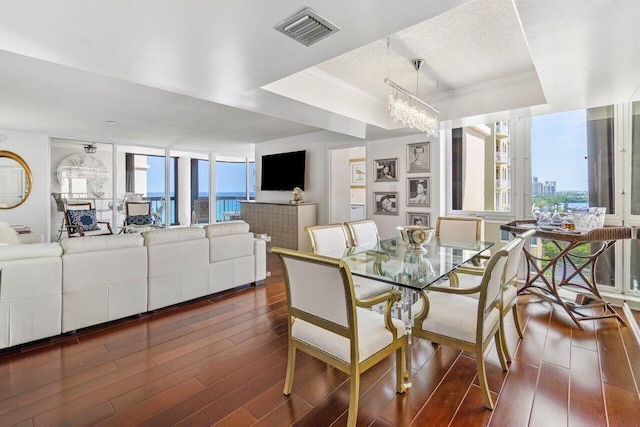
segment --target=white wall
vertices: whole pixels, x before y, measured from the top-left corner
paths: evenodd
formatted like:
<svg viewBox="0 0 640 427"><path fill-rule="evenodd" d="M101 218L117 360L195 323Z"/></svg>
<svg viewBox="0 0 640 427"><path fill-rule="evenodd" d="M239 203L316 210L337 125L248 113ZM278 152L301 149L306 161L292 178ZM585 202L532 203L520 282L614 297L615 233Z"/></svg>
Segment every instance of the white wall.
<svg viewBox="0 0 640 427"><path fill-rule="evenodd" d="M366 143L367 191L366 200L367 208L366 217L372 219L376 222L381 237L389 237L397 234L396 226L406 224L407 211L423 213L430 213L431 225L435 225L435 219L444 208L442 204L444 187L444 163L442 159L444 152L443 139L427 138L423 135L412 135ZM330 162L329 149L346 148L351 146L362 145L363 141L323 131L290 138L263 142L256 145L256 201L287 201L291 199L290 192L260 192L261 155L300 150L307 150L307 159L305 201L312 201L318 203L318 224L325 224L329 222L329 205L327 193L331 187ZM406 208L407 184L407 177L417 178L424 176L431 176L431 207ZM415 143L431 141L431 172L423 174L419 173L407 174L407 144ZM373 214L373 192L384 192L393 191L398 192L398 215L385 215ZM373 160L377 159L392 158L398 158L398 182L374 182ZM348 177L344 182L345 187L349 187Z"/></svg>
<svg viewBox="0 0 640 427"><path fill-rule="evenodd" d="M416 213L430 213L430 226L435 226L435 220L445 206L441 206L441 193L444 189L444 170L440 160L444 150L444 145L439 138L428 138L423 135L414 135L369 142L367 146L367 218L371 218L375 221L382 238L391 237L398 233L395 227L407 224L407 212ZM431 173L408 173L407 144L430 141L430 157ZM407 178L415 179L420 177L431 177L430 207L407 207L408 192L407 187ZM384 182L374 182L373 162L377 159L387 159L389 158L398 158L398 181ZM398 192L398 215L382 215L373 213L375 206L373 196L373 192Z"/></svg>
<svg viewBox="0 0 640 427"><path fill-rule="evenodd" d="M329 181L329 189L331 196L328 208L330 213L326 222L335 223L348 221L350 216L351 189L349 184L350 180L350 162L349 164L350 153L350 149L330 150L331 166L330 164L331 173L328 177Z"/></svg>
<svg viewBox="0 0 640 427"><path fill-rule="evenodd" d="M48 221L51 200L49 178L50 171L49 162L49 139L48 135L12 131L0 129L0 134L7 136L5 141L0 144L0 150L12 151L22 157L31 170L33 178L31 193L26 201L18 207L0 211L0 220L13 225L24 225L31 226L32 232L43 233L45 236L49 236Z"/></svg>
<svg viewBox="0 0 640 427"><path fill-rule="evenodd" d="M263 155L302 150L306 150L306 170L304 198L305 202L317 202L317 220L319 224L326 224L329 218L327 197L329 180L328 174L330 169L328 165L329 159L328 148L333 147L340 147L345 148L355 144L362 145L362 141L354 138L325 131L320 131L299 136L264 142L255 145L255 184L255 200L261 202L288 201L292 199L292 193L284 191L260 191L262 166L261 159ZM346 186L350 186L347 181Z"/></svg>

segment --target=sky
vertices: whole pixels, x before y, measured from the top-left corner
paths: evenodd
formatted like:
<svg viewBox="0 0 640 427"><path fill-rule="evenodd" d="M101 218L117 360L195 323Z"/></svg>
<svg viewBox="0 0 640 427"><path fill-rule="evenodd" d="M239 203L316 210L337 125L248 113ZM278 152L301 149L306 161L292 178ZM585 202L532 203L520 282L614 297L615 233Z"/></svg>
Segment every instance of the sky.
<svg viewBox="0 0 640 427"><path fill-rule="evenodd" d="M538 177L539 181L556 181L556 191L587 191L587 162L585 158L587 154L586 133L586 110L577 110L563 113L532 117L531 134L531 164L532 176Z"/></svg>
<svg viewBox="0 0 640 427"><path fill-rule="evenodd" d="M216 169L216 184L218 193L235 192L244 192L246 179L245 162L234 163L230 162L217 162ZM147 161L149 168L147 175L147 193L164 193L164 157L147 156ZM205 183L209 183L209 172L208 168L199 168L199 181ZM254 164L252 163L250 167L250 173L253 178ZM251 189L254 184L254 179L251 179Z"/></svg>

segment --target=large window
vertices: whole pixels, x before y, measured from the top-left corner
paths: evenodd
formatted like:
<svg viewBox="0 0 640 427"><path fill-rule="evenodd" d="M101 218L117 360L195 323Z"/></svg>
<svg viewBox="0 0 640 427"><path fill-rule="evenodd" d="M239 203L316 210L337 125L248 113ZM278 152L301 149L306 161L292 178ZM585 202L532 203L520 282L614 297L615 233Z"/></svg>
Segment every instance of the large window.
<svg viewBox="0 0 640 427"><path fill-rule="evenodd" d="M452 129L451 154L451 210L456 211L487 212L511 212L512 198L511 139L507 120L498 122Z"/></svg>
<svg viewBox="0 0 640 427"><path fill-rule="evenodd" d="M246 159L218 158L216 162L216 220L221 221L238 215L241 209L240 205L240 201L254 199L255 176L255 162Z"/></svg>
<svg viewBox="0 0 640 427"><path fill-rule="evenodd" d="M602 206L607 208L607 213L614 213L614 205L613 107L602 107L586 110L580 110L535 117L531 118L531 205L549 213L570 214L572 209L589 206ZM598 284L613 286L615 282L615 251L609 251L599 258L595 279ZM532 251L539 257L552 257L560 250L551 242L544 239L533 239ZM598 249L600 244L579 246L575 252L584 256ZM589 275L593 274L588 268L585 272Z"/></svg>
<svg viewBox="0 0 640 427"><path fill-rule="evenodd" d="M625 218L629 224L639 226L640 224L640 122L640 102L633 102L632 107L631 122L632 126L631 139L630 203L629 211L630 215L629 218ZM629 248L629 278L627 282L630 292L636 295L640 295L640 240L631 240Z"/></svg>
<svg viewBox="0 0 640 427"><path fill-rule="evenodd" d="M192 223L209 223L209 202L210 198L209 185L210 180L209 177L209 161L202 159L191 159L191 205L193 214Z"/></svg>

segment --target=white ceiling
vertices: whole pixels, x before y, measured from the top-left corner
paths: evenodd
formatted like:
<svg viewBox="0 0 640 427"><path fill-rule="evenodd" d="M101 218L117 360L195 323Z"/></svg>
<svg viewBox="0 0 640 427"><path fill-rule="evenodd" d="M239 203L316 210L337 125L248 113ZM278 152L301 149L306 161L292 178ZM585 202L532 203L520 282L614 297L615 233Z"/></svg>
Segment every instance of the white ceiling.
<svg viewBox="0 0 640 427"><path fill-rule="evenodd" d="M443 2L416 0L291 1L136 0L73 1L65 0L0 0L0 128L46 133L50 136L203 150L236 147L240 152L246 145L325 129L357 140L383 138L407 130L396 130L386 111L386 97L391 89L381 81L387 76L410 91L416 92L416 74L409 60L422 57L426 62L419 75L418 95L442 109L443 125L459 123L465 117L480 119L509 110L535 114L629 101L640 84L640 45L635 34L640 12L638 0L458 0ZM342 30L307 48L273 29L274 25L308 6Z"/></svg>

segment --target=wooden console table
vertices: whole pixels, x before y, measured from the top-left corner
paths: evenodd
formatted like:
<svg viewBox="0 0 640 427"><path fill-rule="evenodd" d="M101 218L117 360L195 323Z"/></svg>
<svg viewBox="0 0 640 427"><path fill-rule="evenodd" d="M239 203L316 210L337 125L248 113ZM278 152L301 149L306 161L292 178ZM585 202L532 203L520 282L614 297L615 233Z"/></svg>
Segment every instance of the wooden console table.
<svg viewBox="0 0 640 427"><path fill-rule="evenodd" d="M601 255L614 245L617 240L632 238L632 227L607 226L584 233L573 232L554 227L537 227L535 220L521 220L502 225L501 229L515 235L533 228L537 231L534 236L550 240L560 252L552 258L537 257L525 248L524 252L527 263L527 273L525 285L520 289L519 294L530 293L558 304L563 307L579 329L583 329L579 321L614 317L625 326L627 324L603 298L598 291L594 278L596 262ZM588 255L575 254L574 249L584 244L601 244L596 251ZM576 302L561 295L561 289L569 290L577 295ZM600 309L598 314L587 314L580 311L587 309ZM561 264L562 275L557 277L556 273ZM591 274L583 272L589 266ZM545 272L550 272L550 277L545 276Z"/></svg>

